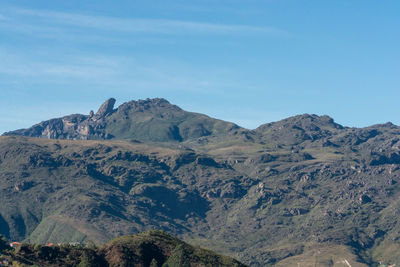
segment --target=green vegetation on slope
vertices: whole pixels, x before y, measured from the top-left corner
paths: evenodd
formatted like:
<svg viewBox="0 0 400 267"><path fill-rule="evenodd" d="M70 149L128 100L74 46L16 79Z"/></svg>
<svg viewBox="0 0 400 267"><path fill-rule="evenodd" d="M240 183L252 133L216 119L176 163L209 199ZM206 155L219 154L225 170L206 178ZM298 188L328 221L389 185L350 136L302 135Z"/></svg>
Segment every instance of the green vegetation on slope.
<svg viewBox="0 0 400 267"><path fill-rule="evenodd" d="M33 265L40 266L72 266L87 267L91 266L96 267L106 266L115 267L120 266L157 267L175 267L198 266L245 267L245 265L232 258L218 254L214 252L190 245L161 231L149 231L135 235L120 237L113 240L100 247L85 247L78 245L42 245L24 244L18 245L15 250L11 249L5 250L3 258L13 263L14 266L29 266Z"/></svg>
<svg viewBox="0 0 400 267"><path fill-rule="evenodd" d="M25 240L36 243L77 241L101 244L114 237L155 229L163 229L185 240L235 257L253 266L312 264L331 266L344 264L378 266L379 262L399 265L400 227L398 216L400 209L400 128L389 123L360 129L343 127L333 122L332 118L305 114L261 126L253 131L243 129L197 114L188 113L162 100L129 101L120 111L102 109L92 117L92 121L108 122L100 125L98 139L114 136L112 140L82 141L63 140L76 134L75 128L68 128L67 135L47 136L58 140L19 137L1 137L0 143L0 232L12 240ZM182 137L185 123L190 130L196 128L192 121L203 121L209 131L199 135L192 133L181 139L159 138L154 136L168 136L167 123L177 126L174 131ZM186 256L178 247L170 261L184 262ZM137 127L126 129L121 126L141 124L148 125L145 132ZM14 132L15 136L35 130L35 126L27 132ZM119 135L127 140L116 140Z"/></svg>

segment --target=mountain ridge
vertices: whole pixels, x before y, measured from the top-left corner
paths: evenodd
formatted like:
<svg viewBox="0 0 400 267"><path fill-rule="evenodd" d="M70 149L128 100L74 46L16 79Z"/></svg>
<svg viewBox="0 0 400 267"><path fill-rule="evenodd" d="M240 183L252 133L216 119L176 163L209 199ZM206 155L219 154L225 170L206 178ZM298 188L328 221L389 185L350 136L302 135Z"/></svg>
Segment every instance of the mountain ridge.
<svg viewBox="0 0 400 267"><path fill-rule="evenodd" d="M115 108L114 107L116 100L110 97L101 105L96 113L90 111L88 115L80 114L73 114L40 122L29 128L16 130L3 133L2 136L16 135L55 139L86 140L99 140L137 138L142 141L149 141L164 142L175 141L180 142L212 135L225 135L230 134L234 131L238 131L248 135L259 134L269 135L275 132L279 135L279 128L286 128L290 127L295 130L316 132L320 130L327 132L346 128L361 129L376 127L399 127L390 122L360 128L343 126L337 123L330 116L305 113L288 117L281 120L262 124L254 129L247 129L230 122L215 119L203 114L185 111L163 98L158 98L128 101ZM151 128L157 123L162 125L163 136L144 138L143 135L159 130ZM132 124L136 124L136 129L128 129ZM319 138L310 134L309 138ZM137 136L134 131L143 133ZM214 128L214 124L222 126ZM117 121L122 122L118 125ZM142 114L136 117L138 113Z"/></svg>
<svg viewBox="0 0 400 267"><path fill-rule="evenodd" d="M239 127L235 124L211 118L202 114L185 111L162 98L158 98L125 102L115 109L113 108L116 101L113 97L104 102L95 114L92 110L88 115L77 114L69 115L59 118L53 119L36 124L29 128L4 133L3 135L17 135L55 139L87 140L94 139L114 139L135 138L146 141L183 141L189 139L228 132Z"/></svg>
<svg viewBox="0 0 400 267"><path fill-rule="evenodd" d="M134 124L149 123L147 130L137 134L131 129L120 129L117 123L103 134L120 133L121 139L78 140L37 138L14 135L0 137L0 203L5 203L0 208L0 233L13 240L25 240L36 243L81 241L90 240L100 245L113 237L159 228L191 242L235 257L252 266L297 266L297 262L317 262L322 266L333 266L331 262L341 262L346 259L352 266L378 266L379 261L400 265L400 258L388 251L400 251L400 225L395 214L400 214L400 127L388 123L362 128L344 127L335 123L331 117L305 114L261 126L252 131L224 122L218 126L219 121L184 111L163 101L156 105L150 100L129 102L118 111L110 108L112 101L98 110L108 118L109 127L117 117L131 124L131 116L136 115ZM171 124L158 128L151 128L165 118L169 124L173 119L181 135L184 129L200 124L215 132L205 135L191 132L179 141L166 135L159 135L158 131L168 129ZM146 139L146 133L155 132L157 139ZM187 125L187 120L196 123Z"/></svg>

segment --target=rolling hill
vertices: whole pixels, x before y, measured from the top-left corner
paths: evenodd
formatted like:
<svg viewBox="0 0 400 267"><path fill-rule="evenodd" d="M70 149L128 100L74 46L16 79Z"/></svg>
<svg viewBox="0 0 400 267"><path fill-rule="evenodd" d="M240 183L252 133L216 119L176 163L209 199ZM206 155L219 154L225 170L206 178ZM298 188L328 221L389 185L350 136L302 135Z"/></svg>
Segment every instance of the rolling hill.
<svg viewBox="0 0 400 267"><path fill-rule="evenodd" d="M62 267L69 266L82 266L105 267L109 266L156 267L214 266L229 267L245 267L245 265L229 257L220 255L208 250L190 245L161 231L155 230L129 236L125 236L116 238L99 247L91 246L87 247L75 244L59 244L37 245L24 243L16 246L15 250L11 248L0 250L4 255L2 258L15 266L58 266Z"/></svg>

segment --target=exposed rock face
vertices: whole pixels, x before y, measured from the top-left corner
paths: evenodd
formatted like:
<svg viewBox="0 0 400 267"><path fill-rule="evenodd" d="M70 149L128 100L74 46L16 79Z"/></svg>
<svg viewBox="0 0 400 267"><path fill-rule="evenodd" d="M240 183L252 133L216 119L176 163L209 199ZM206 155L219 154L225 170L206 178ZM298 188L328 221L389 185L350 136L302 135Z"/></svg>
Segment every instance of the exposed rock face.
<svg viewBox="0 0 400 267"><path fill-rule="evenodd" d="M76 114L63 117L42 122L27 129L23 129L6 133L3 135L18 135L54 139L88 140L89 139L135 139L143 141L176 141L180 142L189 139L212 135L224 135L228 133L233 129L239 129L237 125L208 117L204 115L185 111L178 107L169 103L167 100L160 98L132 101L123 104L115 110L114 107L116 101L113 97L104 102L96 113L91 111L89 115Z"/></svg>
<svg viewBox="0 0 400 267"><path fill-rule="evenodd" d="M96 118L102 118L112 113L113 111L116 100L114 98L110 98L105 102L103 103L95 115Z"/></svg>

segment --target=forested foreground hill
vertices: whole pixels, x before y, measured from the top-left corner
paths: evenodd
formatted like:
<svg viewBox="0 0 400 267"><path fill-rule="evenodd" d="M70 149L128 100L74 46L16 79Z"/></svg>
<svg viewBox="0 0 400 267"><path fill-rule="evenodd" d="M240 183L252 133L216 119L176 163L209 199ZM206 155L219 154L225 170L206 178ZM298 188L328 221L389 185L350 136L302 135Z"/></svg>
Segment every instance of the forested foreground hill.
<svg viewBox="0 0 400 267"><path fill-rule="evenodd" d="M151 99L127 102L116 109L111 98L97 112L86 115L73 115L40 123L31 128L8 133L0 139L0 232L10 240L43 243L93 242L100 245L115 237L155 229L162 229L185 240L232 256L251 266L349 266L372 266L382 264L400 264L400 226L398 222L400 207L400 127L388 123L362 128L344 127L334 122L330 117L304 114L277 122L265 124L254 130L247 130L234 124L183 110L162 99Z"/></svg>
<svg viewBox="0 0 400 267"><path fill-rule="evenodd" d="M228 267L245 267L245 265L232 258L220 255L208 250L192 246L161 231L149 231L131 236L125 236L114 239L99 247L91 246L87 247L79 245L61 244L34 245L25 243L17 245L13 248L1 247L0 251L3 255L0 260L8 265L19 266L53 266L68 267L68 266L103 267L111 266L156 267L215 266Z"/></svg>

